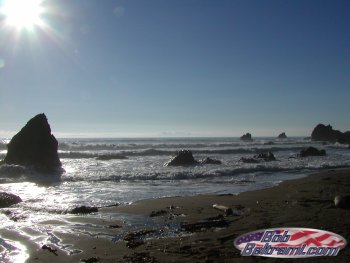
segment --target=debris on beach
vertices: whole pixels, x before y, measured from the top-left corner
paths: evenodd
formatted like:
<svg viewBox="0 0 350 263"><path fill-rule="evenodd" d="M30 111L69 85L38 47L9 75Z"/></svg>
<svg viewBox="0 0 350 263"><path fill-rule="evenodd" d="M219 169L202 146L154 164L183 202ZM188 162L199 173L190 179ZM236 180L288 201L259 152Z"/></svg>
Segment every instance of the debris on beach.
<svg viewBox="0 0 350 263"><path fill-rule="evenodd" d="M343 208L346 209L350 208L350 197L349 195L341 196L339 196L339 195L335 197L334 201L335 207Z"/></svg>
<svg viewBox="0 0 350 263"><path fill-rule="evenodd" d="M214 209L222 211L227 216L233 215L233 211L232 208L227 207L227 206L215 204L214 203L212 207L214 208Z"/></svg>
<svg viewBox="0 0 350 263"><path fill-rule="evenodd" d="M80 262L89 263L93 263L100 262L100 258L96 257L91 257L87 259L81 259Z"/></svg>
<svg viewBox="0 0 350 263"><path fill-rule="evenodd" d="M123 238L126 242L126 246L129 248L135 248L143 244L144 244L144 242L143 238L148 235L156 232L156 230L149 230L145 229L147 230L143 230L135 232L131 232L129 233Z"/></svg>
<svg viewBox="0 0 350 263"><path fill-rule="evenodd" d="M216 220L211 220L201 221L193 223L184 223L180 225L181 229L182 229L189 232L195 232L203 230L201 229L206 229L215 227L219 227L219 228L228 226L228 222L224 219L218 219Z"/></svg>
<svg viewBox="0 0 350 263"><path fill-rule="evenodd" d="M150 217L155 217L165 215L169 212L167 211L166 211L162 209L163 210L153 211L151 212Z"/></svg>
<svg viewBox="0 0 350 263"><path fill-rule="evenodd" d="M57 249L54 249L47 245L43 245L41 248L45 250L47 250L57 256L58 256L57 251Z"/></svg>
<svg viewBox="0 0 350 263"><path fill-rule="evenodd" d="M154 263L158 262L155 257L151 256L149 252L136 252L131 255L125 255L123 258L124 262L129 263L136 263L140 262L141 263Z"/></svg>
<svg viewBox="0 0 350 263"><path fill-rule="evenodd" d="M167 209L172 210L176 209L180 209L182 207L176 206L175 207L172 203L169 207L166 207Z"/></svg>

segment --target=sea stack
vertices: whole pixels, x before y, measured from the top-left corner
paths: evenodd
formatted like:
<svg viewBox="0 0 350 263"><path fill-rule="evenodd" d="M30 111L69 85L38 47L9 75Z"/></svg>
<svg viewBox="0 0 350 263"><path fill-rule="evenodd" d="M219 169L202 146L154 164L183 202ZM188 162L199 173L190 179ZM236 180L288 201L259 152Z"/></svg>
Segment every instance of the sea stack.
<svg viewBox="0 0 350 263"><path fill-rule="evenodd" d="M248 142L249 142L253 141L252 136L250 133L247 133L243 135L239 138L243 141Z"/></svg>
<svg viewBox="0 0 350 263"><path fill-rule="evenodd" d="M313 130L311 135L311 139L314 141L319 141L336 142L344 144L350 143L350 132L348 131L343 133L338 130L334 130L331 125L318 124Z"/></svg>
<svg viewBox="0 0 350 263"><path fill-rule="evenodd" d="M285 132L282 133L278 135L278 139L287 139L287 134L286 136Z"/></svg>
<svg viewBox="0 0 350 263"><path fill-rule="evenodd" d="M5 164L13 164L31 167L40 172L49 173L59 171L61 164L57 153L58 143L55 137L51 133L51 129L46 117L45 114L42 113L29 120L25 126L13 137L8 145L8 149L7 154L4 160Z"/></svg>

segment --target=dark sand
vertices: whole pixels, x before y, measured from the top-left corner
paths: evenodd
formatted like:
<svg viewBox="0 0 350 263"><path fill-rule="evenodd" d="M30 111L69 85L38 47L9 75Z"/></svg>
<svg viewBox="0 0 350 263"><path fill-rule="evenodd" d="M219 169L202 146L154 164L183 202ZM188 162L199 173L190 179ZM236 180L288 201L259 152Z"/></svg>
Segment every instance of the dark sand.
<svg viewBox="0 0 350 263"><path fill-rule="evenodd" d="M89 216L69 217L68 222L74 222L89 223L90 228L89 234L68 234L56 233L62 244L68 244L71 251L78 252L70 255L65 251L54 245L47 243L52 249L57 249L56 254L40 247L45 243L22 238L18 239L28 248L30 256L28 262L183 262L350 262L350 250L348 245L335 257L317 257L301 259L276 259L260 257L242 257L237 249L233 245L234 239L241 234L260 229L279 227L301 227L323 229L336 233L350 240L350 209L341 209L334 206L334 199L336 195L350 194L350 170L339 170L315 174L302 179L286 181L273 188L243 193L237 196L229 195L220 196L216 195L203 195L191 197L178 197L147 200L138 202L132 205L100 209L97 215L117 215L108 220L104 217L100 219L93 219ZM223 216L228 225L222 225L218 223L218 227L207 225L187 225L187 231L181 230L180 224L186 224L197 223L202 220L220 222L224 213L213 208L213 204L218 204L230 207L236 215ZM118 214L127 215L131 217L144 218L148 223L134 231L121 222L114 219L118 218ZM96 235L91 235L97 225L104 228L103 233L110 238L103 238L100 232ZM2 233L3 238L9 237L16 241L16 233ZM65 222L43 222L44 225L57 224L65 224ZM174 233L174 237L159 237L164 233ZM149 217L153 210L154 217ZM120 237L115 239L110 237Z"/></svg>

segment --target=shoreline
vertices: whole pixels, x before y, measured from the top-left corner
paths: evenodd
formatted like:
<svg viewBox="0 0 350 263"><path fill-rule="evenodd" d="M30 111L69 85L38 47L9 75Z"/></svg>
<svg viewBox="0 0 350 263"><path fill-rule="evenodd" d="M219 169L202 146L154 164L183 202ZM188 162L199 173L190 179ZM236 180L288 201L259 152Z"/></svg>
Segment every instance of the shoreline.
<svg viewBox="0 0 350 263"><path fill-rule="evenodd" d="M334 196L350 193L350 169L324 171L301 178L285 181L274 187L246 192L235 195L199 195L187 197L170 197L142 200L127 206L101 208L95 215L71 215L39 223L39 225L52 230L46 238L36 234L35 227L24 226L20 232L8 230L2 231L1 238L20 242L26 247L29 257L26 262L218 262L280 262L280 259L257 257L242 257L239 252L233 245L233 240L240 235L260 229L279 227L301 227L327 230L342 236L350 241L350 229L346 218L350 218L350 209L334 208ZM299 262L350 262L350 250L348 245L335 257L321 257L297 259ZM212 208L214 203L232 208L233 215L226 215L223 211ZM65 227L69 229L71 225L75 227L69 231L59 231ZM224 224L218 223L200 224L204 221L209 222L225 222Z"/></svg>

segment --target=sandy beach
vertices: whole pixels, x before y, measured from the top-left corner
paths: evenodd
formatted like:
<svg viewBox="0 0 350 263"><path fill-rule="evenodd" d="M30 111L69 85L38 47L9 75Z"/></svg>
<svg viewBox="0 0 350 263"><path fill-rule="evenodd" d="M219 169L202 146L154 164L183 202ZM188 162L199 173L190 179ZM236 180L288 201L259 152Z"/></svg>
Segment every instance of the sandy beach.
<svg viewBox="0 0 350 263"><path fill-rule="evenodd" d="M139 201L131 205L102 208L94 215L65 215L59 219L40 222L45 227L54 229L51 239L37 235L35 228L23 227L19 233L9 230L1 232L2 238L19 242L26 247L23 257L28 257L27 262L261 262L278 262L282 260L260 257L242 257L233 244L234 238L254 230L278 227L303 227L327 230L340 235L349 241L350 233L349 222L350 210L334 207L334 196L350 194L350 170L330 170L300 179L286 181L275 187L267 189L248 192L237 195L202 195L190 197L172 197ZM317 257L294 260L298 262L350 262L349 244L335 257ZM213 208L214 203L232 208L233 215L227 215L222 211ZM71 232L56 230L71 224L80 227L81 231ZM292 262L291 258L282 261Z"/></svg>

